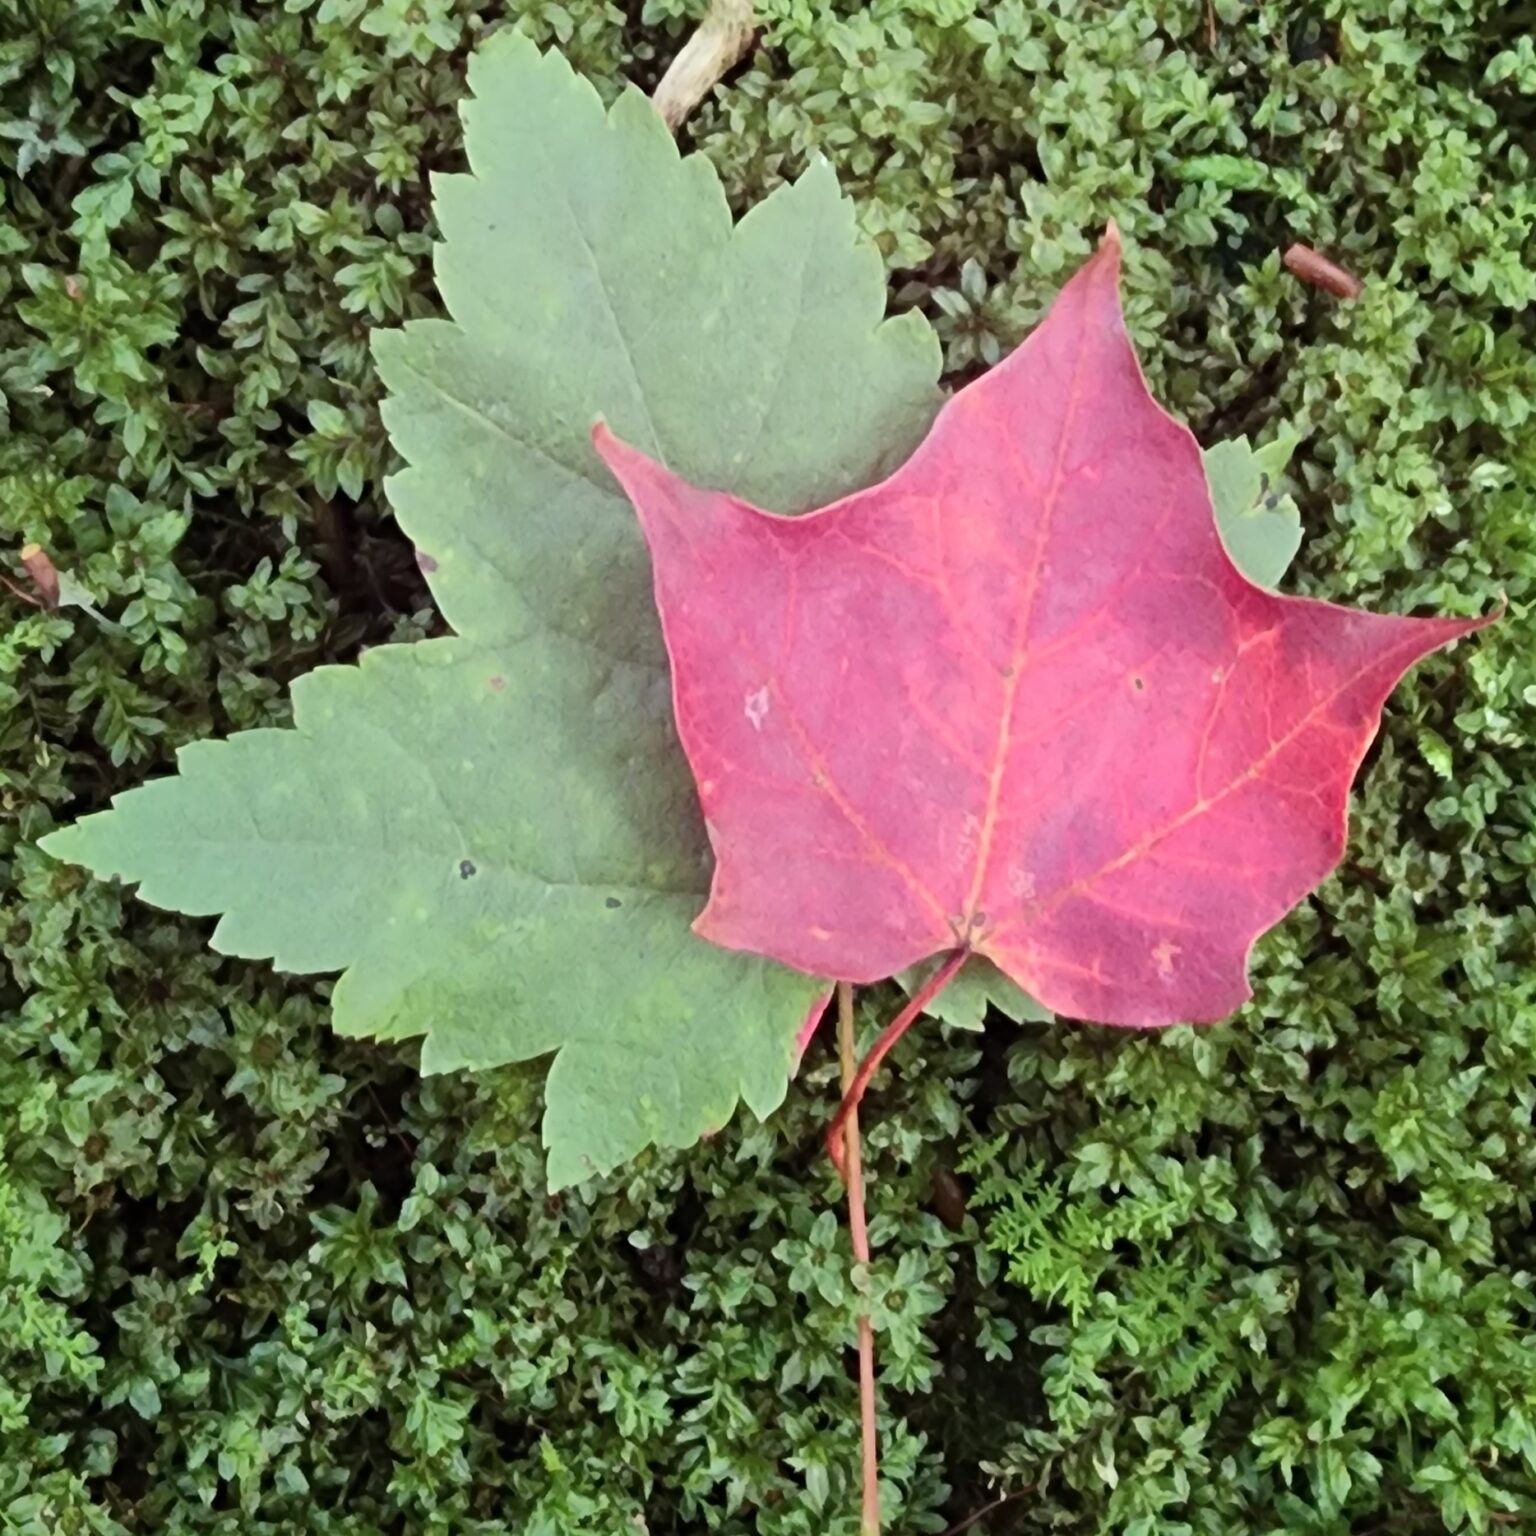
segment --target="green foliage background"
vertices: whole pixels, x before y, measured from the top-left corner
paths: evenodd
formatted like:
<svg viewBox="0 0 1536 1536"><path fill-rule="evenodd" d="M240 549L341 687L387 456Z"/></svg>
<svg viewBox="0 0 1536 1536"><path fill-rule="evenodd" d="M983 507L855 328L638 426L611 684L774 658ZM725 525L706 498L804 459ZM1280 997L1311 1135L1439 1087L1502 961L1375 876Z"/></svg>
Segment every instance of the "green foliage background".
<svg viewBox="0 0 1536 1536"><path fill-rule="evenodd" d="M539 1071L421 1081L409 1052L340 1043L325 1028L325 988L210 955L201 924L165 918L31 850L38 834L164 765L187 739L285 718L284 684L318 662L437 627L379 489L390 462L365 340L369 326L432 312L428 172L456 166L465 55L484 32L514 22L563 47L604 88L653 80L687 28L683 5L439 0L0 0L0 562L20 584L19 546L39 540L94 605L45 614L0 594L0 943L0 1534L430 1536L851 1536L858 1459L848 1359L856 1317L819 1134L836 1089L823 1042L777 1117L548 1200L538 1144ZM1089 1029L915 1030L872 1101L871 1166L892 1530L938 1532L996 1496L1021 1495L973 1530L1228 1536L1520 1529L1536 1519L1536 1239L1531 1234L1536 1041L1536 669L1526 616L1536 564L1536 55L1527 0L1217 1L1211 49L1203 0L768 0L760 52L689 128L744 208L817 152L833 160L889 264L896 299L935 318L959 381L1016 341L1112 215L1131 242L1130 309L1153 384L1206 439L1300 431L1301 587L1354 600L1472 612L1508 594L1507 620L1401 690L1357 803L1355 849L1340 876L1260 948L1254 1005L1231 1026L1142 1037ZM1346 307L1286 276L1277 253L1301 237L1365 275L1368 296Z"/></svg>

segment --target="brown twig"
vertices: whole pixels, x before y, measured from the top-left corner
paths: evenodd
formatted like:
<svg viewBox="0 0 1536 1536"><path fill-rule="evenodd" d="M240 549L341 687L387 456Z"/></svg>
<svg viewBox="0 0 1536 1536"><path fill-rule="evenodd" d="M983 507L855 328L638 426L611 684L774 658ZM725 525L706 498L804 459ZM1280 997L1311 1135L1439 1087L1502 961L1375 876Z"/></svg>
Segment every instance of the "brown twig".
<svg viewBox="0 0 1536 1536"><path fill-rule="evenodd" d="M749 48L756 33L752 0L712 0L701 23L670 65L652 96L652 102L673 133Z"/></svg>
<svg viewBox="0 0 1536 1536"><path fill-rule="evenodd" d="M877 1412L872 1321L866 1313L859 1318L858 1351L863 1481L862 1485L861 1536L880 1536ZM867 1267L871 1262L863 1184L861 1149L856 1105L848 1115L845 1127L845 1157L842 1169L848 1196L850 1236L855 1262ZM837 986L838 1032L842 1089L845 1099L857 1078L853 987L842 981Z"/></svg>
<svg viewBox="0 0 1536 1536"><path fill-rule="evenodd" d="M413 1164L416 1156L416 1149L395 1124L385 1109L373 1084L369 1082L365 1086L387 1133L396 1138Z"/></svg>
<svg viewBox="0 0 1536 1536"><path fill-rule="evenodd" d="M1016 1491L993 1501L944 1531L943 1536L960 1536L991 1514L1008 1505L1024 1497L1030 1490L1025 1489Z"/></svg>
<svg viewBox="0 0 1536 1536"><path fill-rule="evenodd" d="M1283 264L1290 272L1301 280L1346 300L1358 299L1364 291L1364 284L1360 279L1310 247L1298 242L1294 244L1284 253Z"/></svg>
<svg viewBox="0 0 1536 1536"><path fill-rule="evenodd" d="M1206 0L1205 11L1207 42L1209 50L1214 52L1218 42L1217 19L1214 0Z"/></svg>
<svg viewBox="0 0 1536 1536"><path fill-rule="evenodd" d="M0 584L17 599L35 608L40 608L44 606L39 598L25 590L7 577L0 575Z"/></svg>

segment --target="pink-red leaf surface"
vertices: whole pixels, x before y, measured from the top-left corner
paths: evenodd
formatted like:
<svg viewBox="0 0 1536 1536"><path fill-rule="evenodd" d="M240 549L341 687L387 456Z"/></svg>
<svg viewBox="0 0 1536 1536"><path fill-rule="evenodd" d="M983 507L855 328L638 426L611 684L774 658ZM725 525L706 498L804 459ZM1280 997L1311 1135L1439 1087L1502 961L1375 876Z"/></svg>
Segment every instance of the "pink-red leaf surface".
<svg viewBox="0 0 1536 1536"><path fill-rule="evenodd" d="M1419 657L1475 627L1476 621L1395 617L1273 594L1241 576L1221 547L1197 443L1147 392L1120 312L1118 243L1113 231L1013 357L952 399L911 461L886 482L806 516L787 519L690 485L598 428L598 447L636 506L651 550L682 741L692 764L718 865L699 933L813 973L868 983L957 946L987 956L1045 1006L1074 1017L1139 1027L1222 1018L1248 997L1247 958L1254 940L1332 870L1344 851L1348 790L1393 686Z"/></svg>

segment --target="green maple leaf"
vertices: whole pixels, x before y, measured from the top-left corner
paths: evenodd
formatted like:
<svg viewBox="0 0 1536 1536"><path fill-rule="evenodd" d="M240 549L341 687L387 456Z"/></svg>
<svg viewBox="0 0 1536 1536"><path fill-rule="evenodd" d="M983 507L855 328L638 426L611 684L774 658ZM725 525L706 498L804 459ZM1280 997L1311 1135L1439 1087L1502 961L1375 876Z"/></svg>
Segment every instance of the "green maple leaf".
<svg viewBox="0 0 1536 1536"><path fill-rule="evenodd" d="M684 475L785 512L821 504L893 469L921 437L937 406L938 344L919 316L886 320L880 259L855 243L851 211L825 167L776 192L734 226L715 172L700 155L682 159L649 103L631 91L609 112L558 56L501 36L471 63L466 139L472 173L437 180L438 282L453 321L421 321L375 338L388 427L408 465L389 495L456 638L370 651L359 667L324 667L294 685L294 730L260 730L181 751L178 775L120 795L110 809L44 839L53 855L135 882L151 904L220 919L214 947L300 973L345 971L333 994L334 1027L350 1036L423 1037L423 1070L481 1067L553 1053L544 1130L553 1187L614 1167L651 1142L683 1146L727 1120L739 1098L764 1115L783 1099L797 1030L826 984L702 942L689 931L709 885L709 854L686 764L673 736L668 677L640 530L588 442L597 416Z"/></svg>

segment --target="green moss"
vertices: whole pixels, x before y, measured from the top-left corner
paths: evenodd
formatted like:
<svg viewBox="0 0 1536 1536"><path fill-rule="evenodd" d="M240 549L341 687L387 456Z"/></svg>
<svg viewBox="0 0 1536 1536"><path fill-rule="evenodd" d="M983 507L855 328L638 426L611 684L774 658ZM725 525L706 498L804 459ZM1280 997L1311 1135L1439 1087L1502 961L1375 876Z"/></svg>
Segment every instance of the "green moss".
<svg viewBox="0 0 1536 1536"><path fill-rule="evenodd" d="M184 740L284 718L284 685L317 662L436 624L379 491L389 463L365 341L370 325L432 311L428 173L456 164L465 55L501 11L466 1L0 0L0 551L40 541L90 604L45 615L6 595L0 647L0 1007L0 1534L100 1533L851 1536L857 1466L850 1289L819 1140L836 1074L820 1045L781 1115L550 1203L542 1192L537 1070L422 1083L409 1054L341 1044L325 1028L324 990L211 956L200 924L168 920L29 851L37 834L162 765ZM1535 75L1530 7L1457 0L1217 4L1211 49L1204 1L771 0L755 60L689 126L743 208L818 153L834 161L890 266L896 299L936 320L956 379L995 359L1030 326L1111 216L1131 242L1131 315L1155 386L1205 438L1296 432L1304 589L1394 607L1473 612L1508 594L1507 620L1400 691L1359 798L1345 870L1260 948L1254 1006L1229 1027L1140 1038L1083 1028L914 1033L872 1103L877 1257L892 1529L936 1532L1001 1492L1022 1494L982 1529L1169 1536L1517 1529L1536 1517L1532 1211L1536 1036L1536 675L1525 618L1536 561ZM622 72L653 82L692 8L519 1L506 11L613 90ZM1300 238L1360 273L1367 296L1344 305L1285 274L1279 252ZM957 1232L930 1211L932 1179L963 1165L973 1199Z"/></svg>

